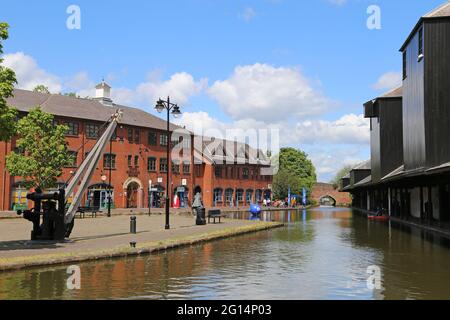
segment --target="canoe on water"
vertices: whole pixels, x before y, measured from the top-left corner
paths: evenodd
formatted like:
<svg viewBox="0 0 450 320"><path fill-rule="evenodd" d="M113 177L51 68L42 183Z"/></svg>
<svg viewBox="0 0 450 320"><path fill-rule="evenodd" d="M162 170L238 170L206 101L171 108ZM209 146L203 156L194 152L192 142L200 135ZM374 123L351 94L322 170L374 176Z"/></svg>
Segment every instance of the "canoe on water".
<svg viewBox="0 0 450 320"><path fill-rule="evenodd" d="M389 221L390 219L390 217L385 215L378 216L376 215L368 215L368 219L370 220L379 221Z"/></svg>

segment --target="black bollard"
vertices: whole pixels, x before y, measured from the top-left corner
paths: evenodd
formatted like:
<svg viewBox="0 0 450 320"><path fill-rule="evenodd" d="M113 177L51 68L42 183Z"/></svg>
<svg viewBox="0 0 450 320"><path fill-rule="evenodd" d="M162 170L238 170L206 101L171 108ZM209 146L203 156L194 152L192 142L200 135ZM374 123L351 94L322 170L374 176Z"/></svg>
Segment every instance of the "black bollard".
<svg viewBox="0 0 450 320"><path fill-rule="evenodd" d="M132 216L130 219L130 233L132 234L136 234L137 232L137 221L136 216Z"/></svg>

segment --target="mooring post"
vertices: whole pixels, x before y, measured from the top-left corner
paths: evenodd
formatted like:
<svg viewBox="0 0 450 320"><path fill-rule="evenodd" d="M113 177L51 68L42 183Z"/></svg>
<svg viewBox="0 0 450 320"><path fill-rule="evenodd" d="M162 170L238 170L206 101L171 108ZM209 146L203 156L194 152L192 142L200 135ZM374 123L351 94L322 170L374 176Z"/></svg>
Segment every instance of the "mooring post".
<svg viewBox="0 0 450 320"><path fill-rule="evenodd" d="M136 234L137 232L137 221L136 216L132 216L130 219L130 233L132 234Z"/></svg>

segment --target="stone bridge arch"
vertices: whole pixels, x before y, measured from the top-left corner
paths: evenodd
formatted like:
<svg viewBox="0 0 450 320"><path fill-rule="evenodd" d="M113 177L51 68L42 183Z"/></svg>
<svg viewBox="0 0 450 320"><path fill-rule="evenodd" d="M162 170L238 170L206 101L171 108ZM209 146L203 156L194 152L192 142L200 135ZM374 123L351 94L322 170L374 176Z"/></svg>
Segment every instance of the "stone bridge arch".
<svg viewBox="0 0 450 320"><path fill-rule="evenodd" d="M337 201L336 200L333 196L327 194L322 196L319 199L318 204L322 206L333 206L333 207L337 205Z"/></svg>

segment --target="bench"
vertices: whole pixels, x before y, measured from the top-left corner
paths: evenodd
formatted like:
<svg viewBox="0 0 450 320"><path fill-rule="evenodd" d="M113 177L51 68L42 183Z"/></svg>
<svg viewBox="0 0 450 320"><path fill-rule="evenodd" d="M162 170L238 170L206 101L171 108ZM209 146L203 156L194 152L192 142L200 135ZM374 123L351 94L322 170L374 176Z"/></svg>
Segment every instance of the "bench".
<svg viewBox="0 0 450 320"><path fill-rule="evenodd" d="M79 214L81 219L84 219L86 214L86 213L90 213L92 218L96 218L96 216L99 211L99 207L79 207L76 213L78 213Z"/></svg>
<svg viewBox="0 0 450 320"><path fill-rule="evenodd" d="M208 213L208 223L210 223L210 220L213 219L213 223L216 224L216 219L220 220L219 221L219 225L221 222L221 218L223 218L227 215L222 214L220 210L209 210Z"/></svg>

